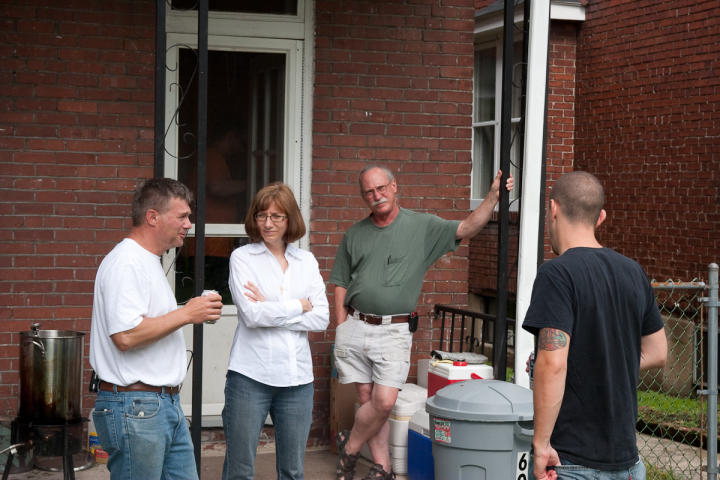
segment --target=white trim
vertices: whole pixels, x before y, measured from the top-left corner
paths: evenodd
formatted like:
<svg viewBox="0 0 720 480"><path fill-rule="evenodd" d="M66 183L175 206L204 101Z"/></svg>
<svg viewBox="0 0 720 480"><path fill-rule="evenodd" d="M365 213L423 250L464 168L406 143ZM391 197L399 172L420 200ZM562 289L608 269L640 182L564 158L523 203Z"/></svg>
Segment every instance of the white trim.
<svg viewBox="0 0 720 480"><path fill-rule="evenodd" d="M313 96L314 74L314 33L315 29L314 6L314 0L308 0L304 2L305 13L304 52L298 57L302 59L301 79L299 83L302 87L299 97L301 101L300 131L298 152L300 156L299 186L296 192L301 213L306 222L306 235L298 241L300 247L306 249L310 247L311 196L312 146Z"/></svg>
<svg viewBox="0 0 720 480"><path fill-rule="evenodd" d="M586 10L584 6L575 2L552 1L550 8L550 20L576 21L583 22L586 20Z"/></svg>
<svg viewBox="0 0 720 480"><path fill-rule="evenodd" d="M214 34L221 35L268 38L279 38L303 40L307 39L305 26L308 8L312 9L313 0L298 0L298 15L252 14L208 11L208 30ZM191 33L197 35L197 11L182 11L167 9L166 26L167 33Z"/></svg>
<svg viewBox="0 0 720 480"><path fill-rule="evenodd" d="M492 179L500 167L501 145L501 123L502 101L502 77L503 47L502 37L494 36L493 38L479 43L475 43L474 51L495 48L495 110L493 119L479 122L472 122L471 148L472 156L474 157L475 149L475 129L479 127L493 126L493 158ZM470 208L472 210L476 209L483 201L485 197L479 198L473 197L474 185L474 174L471 173L471 181ZM510 207L510 212L517 212L519 203L512 197ZM511 117L511 128L520 122L520 117ZM475 113L475 77L473 83L473 117ZM521 37L516 34L513 44L513 49ZM499 211L499 203L494 208L495 211ZM475 164L475 157L472 161L474 168Z"/></svg>
<svg viewBox="0 0 720 480"><path fill-rule="evenodd" d="M498 12L494 12L480 17L476 17L474 32L475 36L498 31L503 29L504 23L504 14L502 9ZM517 24L521 23L523 19L523 10L522 5L517 5L514 15L514 23Z"/></svg>
<svg viewBox="0 0 720 480"><path fill-rule="evenodd" d="M586 19L586 11L585 6L576 2L570 2L559 0L553 0L550 6L550 20L584 22ZM476 17L474 31L474 35L480 35L497 31L502 29L504 24L504 14L503 9L501 9ZM524 6L521 2L516 7L514 14L514 24L522 23ZM533 9L531 4L531 11Z"/></svg>
<svg viewBox="0 0 720 480"><path fill-rule="evenodd" d="M208 36L208 45L211 50L274 53L284 55L286 60L285 77L285 87L284 130L287 134L283 144L284 180L295 191L301 191L301 181L300 173L304 167L299 164L308 162L309 155L304 156L300 149L302 137L310 134L301 130L303 123L300 109L303 93L303 75L301 66L303 61L303 42L298 40L237 37L213 34ZM169 90L171 85L177 84L179 72L177 48L168 49L168 65L175 65L166 74L166 87L169 92L166 104L166 124L171 120L170 116L174 114L178 102L177 89ZM165 175L177 179L177 127L170 125L166 142L169 153L165 155ZM167 46L182 44L194 49L197 45L197 35L172 33L167 35ZM228 234L240 233L236 228L226 224L207 224L206 231L219 235L223 232L223 226L229 227L224 232Z"/></svg>
<svg viewBox="0 0 720 480"><path fill-rule="evenodd" d="M526 120L522 188L520 228L519 236L515 339L515 383L529 387L529 377L525 370L525 363L534 346L534 336L521 328L529 305L533 286L537 271L537 263L539 220L540 211L545 205L539 205L540 190L542 186L541 175L544 149L543 138L543 127L545 119L546 88L549 33L549 23L547 19L550 12L549 0L533 0L529 30Z"/></svg>

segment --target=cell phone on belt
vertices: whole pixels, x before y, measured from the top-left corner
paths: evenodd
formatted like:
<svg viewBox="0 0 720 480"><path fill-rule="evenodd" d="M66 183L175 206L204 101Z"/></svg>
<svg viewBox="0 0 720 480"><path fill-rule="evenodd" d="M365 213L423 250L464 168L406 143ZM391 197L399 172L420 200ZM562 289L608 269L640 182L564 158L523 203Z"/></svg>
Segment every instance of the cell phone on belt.
<svg viewBox="0 0 720 480"><path fill-rule="evenodd" d="M408 326L410 332L414 332L417 330L418 326L418 316L417 312L413 312L409 315Z"/></svg>
<svg viewBox="0 0 720 480"><path fill-rule="evenodd" d="M99 378L94 370L93 369L89 385L89 392L93 393L97 393L100 381Z"/></svg>

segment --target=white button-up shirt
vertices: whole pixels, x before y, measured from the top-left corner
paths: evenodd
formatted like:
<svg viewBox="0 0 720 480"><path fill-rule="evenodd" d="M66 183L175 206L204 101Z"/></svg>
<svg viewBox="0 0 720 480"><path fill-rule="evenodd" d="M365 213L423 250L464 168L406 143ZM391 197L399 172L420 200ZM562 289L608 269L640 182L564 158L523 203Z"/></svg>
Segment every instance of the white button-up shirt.
<svg viewBox="0 0 720 480"><path fill-rule="evenodd" d="M288 264L285 273L276 259L262 241L238 248L231 254L229 285L238 313L238 323L230 356L228 368L267 385L284 387L307 384L313 381L312 361L307 331L324 331L329 323L329 311L325 285L316 260L312 253L288 244L285 254ZM264 302L252 302L245 296L247 282L252 282L266 298ZM314 307L311 311L303 313L300 298L308 298Z"/></svg>

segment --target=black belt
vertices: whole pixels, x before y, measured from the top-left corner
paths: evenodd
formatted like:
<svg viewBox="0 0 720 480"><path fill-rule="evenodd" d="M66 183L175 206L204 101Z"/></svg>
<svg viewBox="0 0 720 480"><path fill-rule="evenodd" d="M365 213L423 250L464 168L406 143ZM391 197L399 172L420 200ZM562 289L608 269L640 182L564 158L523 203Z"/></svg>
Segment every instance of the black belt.
<svg viewBox="0 0 720 480"><path fill-rule="evenodd" d="M178 386L154 386L145 384L141 382L137 382L126 386L122 386L103 381L100 381L99 386L99 390L108 391L128 392L131 391L141 391L175 395L179 393L180 387Z"/></svg>
<svg viewBox="0 0 720 480"><path fill-rule="evenodd" d="M366 314L358 312L357 311L359 319L367 323L375 325L381 325L389 322L383 322L383 316L379 316ZM389 323L408 323L410 316L408 315L392 315L390 319ZM354 308L350 307L348 309L348 313L353 316L356 312Z"/></svg>

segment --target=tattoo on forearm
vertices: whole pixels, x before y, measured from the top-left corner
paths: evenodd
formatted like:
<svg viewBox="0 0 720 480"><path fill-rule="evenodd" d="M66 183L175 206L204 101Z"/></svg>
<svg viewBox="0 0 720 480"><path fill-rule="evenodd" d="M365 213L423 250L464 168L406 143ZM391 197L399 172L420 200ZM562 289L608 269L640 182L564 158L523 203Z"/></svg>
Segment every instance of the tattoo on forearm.
<svg viewBox="0 0 720 480"><path fill-rule="evenodd" d="M568 342L567 334L563 331L559 329L549 328L544 328L540 330L538 341L538 348L542 350L553 351L561 349L566 347Z"/></svg>

